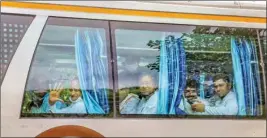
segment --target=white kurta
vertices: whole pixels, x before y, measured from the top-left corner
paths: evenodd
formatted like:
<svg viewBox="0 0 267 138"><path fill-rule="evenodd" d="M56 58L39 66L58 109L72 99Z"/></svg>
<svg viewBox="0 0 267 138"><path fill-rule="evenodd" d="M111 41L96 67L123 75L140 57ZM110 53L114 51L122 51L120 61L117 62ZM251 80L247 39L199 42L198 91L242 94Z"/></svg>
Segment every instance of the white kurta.
<svg viewBox="0 0 267 138"><path fill-rule="evenodd" d="M158 92L156 91L153 95L152 94L150 98L149 96L149 99L142 98L137 107L137 114L157 114L157 108L158 96Z"/></svg>
<svg viewBox="0 0 267 138"><path fill-rule="evenodd" d="M139 98L137 95L133 94L129 94L120 104L120 113L123 114L156 114L157 112L158 93L157 91L147 99L144 98L140 99Z"/></svg>
<svg viewBox="0 0 267 138"><path fill-rule="evenodd" d="M238 113L238 104L236 94L233 92L231 91L222 99L217 96L215 96L211 98L208 100L206 100L198 98L205 106L205 112L194 112L192 109L190 104L188 103L186 98L183 98L182 100L182 104L179 105L179 108L184 110L187 114L194 115L237 115Z"/></svg>
<svg viewBox="0 0 267 138"><path fill-rule="evenodd" d="M181 102L181 104L179 106L180 109L184 110L186 114L193 115L203 115L206 113L200 112L196 112L192 110L191 103L190 105L188 101L183 95ZM199 96L197 99L197 100L202 102L205 106L210 104L208 102L208 101L205 100L200 98Z"/></svg>
<svg viewBox="0 0 267 138"><path fill-rule="evenodd" d="M205 114L210 115L237 115L238 113L238 103L236 93L235 93L231 91L222 99L220 98L216 98L219 100L215 101L215 105L214 106L210 105L211 106L205 106Z"/></svg>

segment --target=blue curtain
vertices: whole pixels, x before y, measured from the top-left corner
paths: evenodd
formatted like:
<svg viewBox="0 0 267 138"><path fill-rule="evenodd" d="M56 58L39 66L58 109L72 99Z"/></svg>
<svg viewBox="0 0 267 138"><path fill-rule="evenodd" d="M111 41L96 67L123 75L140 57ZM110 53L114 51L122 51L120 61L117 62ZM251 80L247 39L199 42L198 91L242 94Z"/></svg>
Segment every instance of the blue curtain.
<svg viewBox="0 0 267 138"><path fill-rule="evenodd" d="M175 103L175 105L173 106L171 106L171 108L175 108L176 110L175 109L175 114L180 115L185 115L185 112L179 108L180 102L181 104L182 96L182 95L185 89L186 83L186 71L187 73L186 66L186 55L185 50L183 46L182 38L178 38L177 41L177 46L179 49L178 48L179 55L179 59L178 57L179 61L179 87L178 91L173 91L179 93L176 95L178 96L173 98L176 98Z"/></svg>
<svg viewBox="0 0 267 138"><path fill-rule="evenodd" d="M252 66L253 78L255 82L255 88L254 93L256 100L256 102L255 102L257 106L260 105L262 105L262 93L260 80L259 65L257 52L256 47L256 45L255 45L253 40L250 40L250 44L249 42L248 44L252 50L252 57L251 62ZM261 108L256 112L255 110L255 114L258 115L262 115L263 113L263 112ZM255 107L258 108L260 107Z"/></svg>
<svg viewBox="0 0 267 138"><path fill-rule="evenodd" d="M241 115L246 115L246 106L245 101L244 86L243 81L239 81L242 80L243 80L242 68L241 64L241 60L239 54L238 46L236 41L235 38L232 37L231 40L231 51L234 74L234 78L233 80L234 86L233 84L233 89L236 93L237 94L238 106L238 114Z"/></svg>
<svg viewBox="0 0 267 138"><path fill-rule="evenodd" d="M204 85L205 77L206 76L205 73L203 73L200 75L199 86L200 84L199 88L200 94L200 98L205 99Z"/></svg>
<svg viewBox="0 0 267 138"><path fill-rule="evenodd" d="M249 101L246 103L249 103L248 106L249 107L248 114L254 116L258 114L259 105L261 88L259 79L260 79L258 66L257 53L255 49L255 46L251 43L253 42L248 42L248 40L244 40L243 38L242 43L242 45L246 54L245 58L246 60L246 70L242 70L245 72L246 72L248 77L246 82L247 82L248 87L247 91L249 98L248 97Z"/></svg>
<svg viewBox="0 0 267 138"><path fill-rule="evenodd" d="M108 88L107 83L108 85L108 70L107 72L108 66L107 56L106 53L103 53L105 47L101 38L100 33L96 28L95 30L91 31L86 30L85 34L88 46L89 47L91 47L92 59L91 61L93 66L91 66L93 69L93 78L95 83L94 90L95 90L94 93L96 93L95 98L105 112L106 113L108 113L110 109L109 106L108 101L108 97L106 88ZM100 57L102 56L101 54L107 58Z"/></svg>
<svg viewBox="0 0 267 138"><path fill-rule="evenodd" d="M214 84L212 83L213 84L209 84L208 89L208 94L204 96L206 96L211 97L214 93ZM209 80L208 78L209 82L213 82L213 77L211 76L209 76Z"/></svg>
<svg viewBox="0 0 267 138"><path fill-rule="evenodd" d="M237 39L237 40L233 37L231 41L232 47L232 51L234 74L235 78L234 79L234 90L237 92L240 111L239 114L242 115L251 115L253 116L258 115L262 113L259 109L259 105L261 104L261 89L260 82L259 67L256 49L255 44L254 46L253 41L249 41L244 38Z"/></svg>
<svg viewBox="0 0 267 138"><path fill-rule="evenodd" d="M249 91L249 85L248 87L249 81L248 83L249 79L248 72L246 71L247 66L246 61L247 60L246 57L246 52L242 45L242 41L239 39L234 41L237 41L235 42L238 54L237 56L240 58L240 64L241 68L242 76L239 81L243 81L244 95L245 104L246 110L249 109L250 105L250 101L252 100L248 99L251 97ZM232 57L235 58L237 57Z"/></svg>
<svg viewBox="0 0 267 138"><path fill-rule="evenodd" d="M108 80L106 68L107 64L101 57L101 48L104 48L99 32L96 30L90 30L83 32L77 31L75 37L75 54L79 80L82 93L83 99L85 103L88 114L104 114L109 112L109 109L106 89L106 81Z"/></svg>
<svg viewBox="0 0 267 138"><path fill-rule="evenodd" d="M167 44L165 47L165 41L161 41L160 48L160 60L159 81L159 91L158 93L157 114L167 114L168 112L168 101L169 95L168 91L169 87L168 86L169 82L168 75L168 65Z"/></svg>
<svg viewBox="0 0 267 138"><path fill-rule="evenodd" d="M254 92L253 88L254 90L254 79L252 77L252 73L251 62L250 64L251 60L251 50L249 46L250 45L247 45L246 41L242 40L241 41L241 47L240 45L241 51L243 48L244 54L244 66L246 66L242 69L244 69L243 71L245 75L246 73L247 78L244 80L245 84L247 87L246 91L248 91L245 93L248 93L248 98L245 99L248 99L247 104L248 102L247 108L250 110L247 110L249 115L253 115L253 113L255 109L255 98L253 92Z"/></svg>
<svg viewBox="0 0 267 138"><path fill-rule="evenodd" d="M184 114L184 112L178 108L179 105L181 100L181 96L184 90L185 84L186 75L185 58L185 52L182 43L181 39L176 39L173 37L167 37L166 41L162 41L160 47L160 61L159 82L158 109L157 113L160 114Z"/></svg>

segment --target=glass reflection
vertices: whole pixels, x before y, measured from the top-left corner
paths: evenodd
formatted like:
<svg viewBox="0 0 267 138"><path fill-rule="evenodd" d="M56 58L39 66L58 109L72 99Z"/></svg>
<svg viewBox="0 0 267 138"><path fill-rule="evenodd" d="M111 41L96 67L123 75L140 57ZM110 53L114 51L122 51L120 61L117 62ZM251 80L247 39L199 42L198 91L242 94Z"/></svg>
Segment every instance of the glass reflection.
<svg viewBox="0 0 267 138"><path fill-rule="evenodd" d="M262 109L264 105L263 92L261 85L260 67L257 50L258 47L255 42L256 34L254 29L212 27L198 27L193 28L189 27L187 32L177 33L151 31L118 29L115 31L117 52L118 68L119 104L120 114L143 114L178 115L198 115L251 116L262 116L264 112ZM144 74L153 77L147 77L147 88L143 86L143 83L136 83L142 81ZM121 60L127 55L133 62L126 60ZM155 76L160 79L155 81ZM145 68L143 70L139 69L141 67ZM133 75L131 71L136 71Z"/></svg>
<svg viewBox="0 0 267 138"><path fill-rule="evenodd" d="M109 85L109 73L108 58L110 53L107 53L107 49L105 37L105 29L99 28L74 27L50 25L47 25L44 30L34 56L27 82L22 109L22 116L40 116L44 115L59 114L64 117L68 114L72 114L76 115L81 114L94 114L98 115L105 114L110 115L112 107L111 108L112 103L109 102L110 97L112 97L112 90Z"/></svg>

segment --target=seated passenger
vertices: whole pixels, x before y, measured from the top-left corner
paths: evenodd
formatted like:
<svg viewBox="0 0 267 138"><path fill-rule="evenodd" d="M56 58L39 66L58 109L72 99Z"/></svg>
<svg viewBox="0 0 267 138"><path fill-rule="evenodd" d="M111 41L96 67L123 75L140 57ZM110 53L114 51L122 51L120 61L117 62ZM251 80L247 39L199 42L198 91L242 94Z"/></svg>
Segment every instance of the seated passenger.
<svg viewBox="0 0 267 138"><path fill-rule="evenodd" d="M193 111L191 107L191 105L198 102L199 101L201 101L207 105L210 104L205 99L201 99L197 94L197 90L198 84L196 80L192 80L188 79L186 85L184 95L182 97L181 103L182 102L179 106L180 109L184 109L184 110L186 114L195 115L200 115L204 113L202 113Z"/></svg>
<svg viewBox="0 0 267 138"><path fill-rule="evenodd" d="M151 75L143 75L140 79L139 84L140 82L140 96L139 96L135 94L129 94L120 104L120 113L123 114L156 114L157 112L157 103L158 97L157 92L155 87L156 87L155 81Z"/></svg>
<svg viewBox="0 0 267 138"><path fill-rule="evenodd" d="M71 83L70 94L71 95L70 98L71 103L70 105L66 107L62 106L57 106L59 105L55 104L60 102L63 103L65 102L61 99L60 98L60 94L62 90L60 84L58 84L57 88L54 89L50 91L50 93L46 101L45 99L43 105L47 104L49 106L45 108L48 108L50 112L55 113L64 113L81 114L85 114L87 113L86 108L84 102L82 98L82 94L79 87L79 83L77 79L74 80L73 79Z"/></svg>
<svg viewBox="0 0 267 138"><path fill-rule="evenodd" d="M196 112L201 112L208 115L237 115L238 113L238 105L236 93L231 90L231 85L230 80L228 76L223 74L219 74L214 77L214 83L215 91L216 95L215 95L209 100L209 104L207 105L206 106L204 102L198 101L198 102L193 104L192 106L192 110Z"/></svg>

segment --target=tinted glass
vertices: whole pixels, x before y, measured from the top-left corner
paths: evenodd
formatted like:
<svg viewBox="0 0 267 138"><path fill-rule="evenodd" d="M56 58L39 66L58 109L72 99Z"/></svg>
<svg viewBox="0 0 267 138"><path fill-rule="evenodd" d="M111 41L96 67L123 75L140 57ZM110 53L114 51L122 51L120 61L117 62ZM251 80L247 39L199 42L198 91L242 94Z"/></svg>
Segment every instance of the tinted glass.
<svg viewBox="0 0 267 138"><path fill-rule="evenodd" d="M263 70L259 63L260 57L258 49L256 30L252 29L217 27L191 26L181 25L171 25L136 23L113 22L112 30L114 34L113 38L115 43L117 68L117 84L115 85L118 91L117 100L117 106L118 110L121 115L152 115L182 116L186 115L209 116L262 116L264 113L264 92L262 88L262 74L259 73Z"/></svg>
<svg viewBox="0 0 267 138"><path fill-rule="evenodd" d="M28 77L22 108L22 116L57 116L76 116L99 115L112 115L112 84L110 66L109 36L107 32L108 28L108 23L104 21L97 21L77 19L53 18L49 18L40 38L33 58Z"/></svg>

